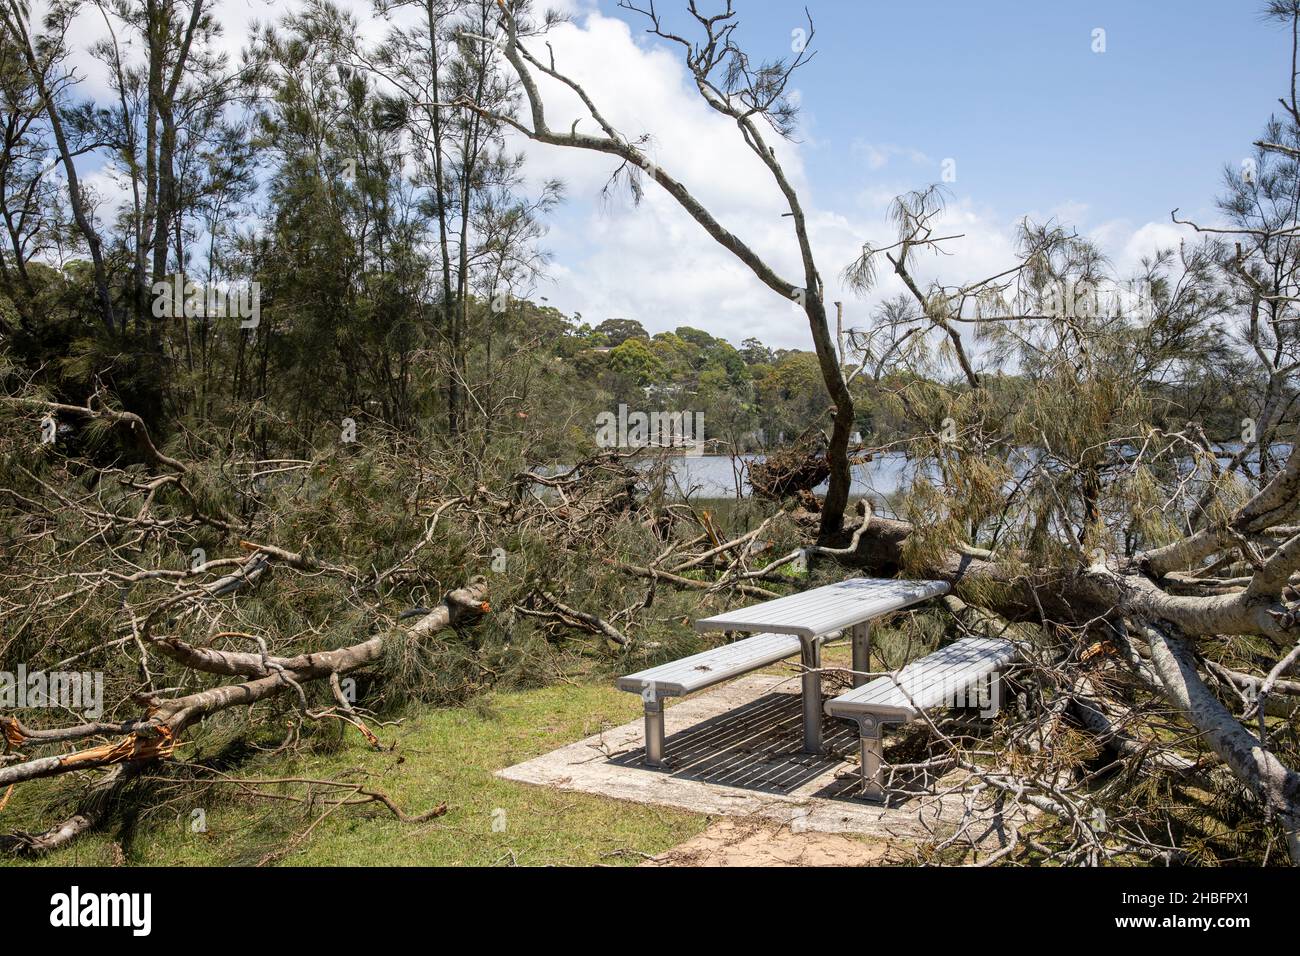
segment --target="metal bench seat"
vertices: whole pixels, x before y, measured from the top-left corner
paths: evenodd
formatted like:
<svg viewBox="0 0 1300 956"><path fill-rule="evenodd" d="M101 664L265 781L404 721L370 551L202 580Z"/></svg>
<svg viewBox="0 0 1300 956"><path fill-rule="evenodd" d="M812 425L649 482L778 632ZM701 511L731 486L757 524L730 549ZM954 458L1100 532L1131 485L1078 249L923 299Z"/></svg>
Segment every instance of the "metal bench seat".
<svg viewBox="0 0 1300 956"><path fill-rule="evenodd" d="M648 687L654 688L660 696L682 696L750 671L776 662L800 652L800 640L797 636L769 633L761 633L748 638L654 667L618 679L617 686L622 690L640 693Z"/></svg>
<svg viewBox="0 0 1300 956"><path fill-rule="evenodd" d="M761 633L754 636L619 678L616 684L620 690L641 694L645 709L646 763L652 766L662 766L664 757L664 733L662 699L672 696L683 696L763 667L800 653L803 642L797 635Z"/></svg>
<svg viewBox="0 0 1300 956"><path fill-rule="evenodd" d="M983 707L996 704L992 684L985 688L984 679L993 677L1017 656L1017 648L1009 641L992 638L964 638L908 665L894 675L877 678L825 703L826 714L856 720L859 725L863 795L869 799L884 799L883 775L882 724L905 723L917 719L923 711L939 706L969 706L974 702ZM969 694L973 689L978 692L974 701Z"/></svg>

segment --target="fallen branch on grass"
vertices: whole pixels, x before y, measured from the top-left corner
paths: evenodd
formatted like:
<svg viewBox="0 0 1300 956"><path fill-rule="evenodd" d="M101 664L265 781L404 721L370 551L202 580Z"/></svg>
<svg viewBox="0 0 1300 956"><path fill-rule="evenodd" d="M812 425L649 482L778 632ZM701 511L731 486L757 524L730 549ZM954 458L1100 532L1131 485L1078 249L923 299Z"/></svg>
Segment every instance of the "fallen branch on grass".
<svg viewBox="0 0 1300 956"><path fill-rule="evenodd" d="M331 680L379 660L390 633L345 648L286 657L202 649L205 662L219 661L228 674L265 675L239 684L219 686L176 698L151 700L146 716L117 724L97 723L47 731L31 731L12 717L0 718L7 749L34 746L104 735L110 731L125 734L119 740L65 754L33 758L0 767L0 787L81 771L115 767L138 768L172 756L184 731L203 719L237 706L248 707L293 689L301 697L304 682ZM409 629L409 636L418 639L488 612L486 579L476 576L466 587L449 592L439 604ZM30 853L46 852L90 828L95 819L83 813L39 836L13 834L4 842L12 849ZM306 714L317 719L328 715L332 709ZM357 719L348 713L349 724ZM371 798L385 802L380 795Z"/></svg>

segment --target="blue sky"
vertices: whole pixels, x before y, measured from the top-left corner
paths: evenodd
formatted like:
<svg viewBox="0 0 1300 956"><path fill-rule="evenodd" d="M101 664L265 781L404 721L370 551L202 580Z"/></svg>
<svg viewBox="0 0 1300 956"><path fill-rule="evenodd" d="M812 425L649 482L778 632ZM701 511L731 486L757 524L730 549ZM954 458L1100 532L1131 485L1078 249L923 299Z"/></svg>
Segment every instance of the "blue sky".
<svg viewBox="0 0 1300 956"><path fill-rule="evenodd" d="M816 26L814 59L795 79L803 114L795 142L778 144L778 154L802 197L828 299L845 301L849 326L867 327L880 300L901 291L891 276L864 299L854 299L837 279L865 241L890 241L887 207L893 196L940 180L945 159L956 164L943 231L962 234L946 255L916 264L919 278L953 284L984 278L1013 265L1015 226L1022 217L1059 220L1095 240L1124 274L1142 257L1193 236L1170 222L1170 210L1211 222L1225 165L1240 166L1289 80L1289 36L1284 27L1261 19L1262 0L903 0L807 0ZM616 164L606 157L518 141L535 187L545 176L564 179L568 196L543 243L553 256L546 280L528 293L594 323L609 317L638 318L652 333L690 324L737 342L752 334L777 347L808 348L811 340L801 315L720 248L662 192L652 189L638 207L625 197L602 201L601 190ZM608 0L549 0L572 18L550 36L560 69L578 79L628 138L650 134L652 158L688 186L722 222L791 280L801 278L796 247L771 176L740 142L734 125L702 104L675 48L644 33L644 20ZM756 56L789 56L793 30L805 27L802 2L737 0L741 44ZM227 30L222 44L236 56L252 20L273 20L295 9L296 0L216 0ZM104 28L90 10L72 35L88 95L105 95L104 76L83 50ZM558 129L583 116L581 104L565 90L543 82L551 124ZM343 0L362 20L362 36L380 37L367 0ZM88 156L89 182L107 195L124 190ZM661 11L680 27L686 0L657 0ZM1094 30L1105 30L1105 52L1094 52ZM706 11L722 3L699 0Z"/></svg>
<svg viewBox="0 0 1300 956"><path fill-rule="evenodd" d="M1085 2L930 0L809 0L817 57L797 79L803 98L807 170L818 203L842 203L870 180L873 172L852 161L855 142L889 145L926 156L895 171L902 187L938 178L941 159L955 158L958 176L952 190L1010 212L1051 209L1065 200L1086 204L1098 218L1126 218L1141 222L1165 219L1172 208L1207 208L1219 187L1224 163L1240 163L1289 80L1289 31L1261 18L1256 0L1092 0ZM773 56L787 55L791 30L802 26L801 4L775 0L739 1L742 43ZM641 19L603 2L598 7L639 29ZM1093 53L1093 29L1105 29L1106 52Z"/></svg>
<svg viewBox="0 0 1300 956"><path fill-rule="evenodd" d="M947 230L966 236L921 273L948 283L983 278L1012 263L1015 223L1023 216L1058 219L1094 239L1123 273L1141 257L1192 235L1170 224L1171 209L1210 222L1226 165L1240 167L1289 81L1289 33L1262 18L1256 0L1097 2L810 0L817 54L795 81L803 112L796 142L783 151L812 218L820 268L831 298L851 300L835 279L862 241L889 238L885 212L892 196L940 180L944 159L956 162ZM610 163L529 145L534 167L569 181L569 199L546 243L556 257L551 282L538 293L594 321L613 315L640 319L652 332L691 323L737 341L750 333L783 347L808 348L808 335L783 302L757 285L663 196L650 195L639 209L596 201ZM555 38L560 66L579 78L626 135L654 135L660 163L696 190L727 226L797 277L792 244L782 232L771 184L735 144L735 130L700 113L676 48L644 34L644 20L607 0L568 0L574 24ZM737 0L741 44L754 55L789 56L793 30L804 26L801 3ZM848 305L849 324L867 325L880 298L898 292L887 279L876 294ZM659 0L668 23L685 30L680 3ZM1094 30L1104 30L1105 51L1094 52Z"/></svg>

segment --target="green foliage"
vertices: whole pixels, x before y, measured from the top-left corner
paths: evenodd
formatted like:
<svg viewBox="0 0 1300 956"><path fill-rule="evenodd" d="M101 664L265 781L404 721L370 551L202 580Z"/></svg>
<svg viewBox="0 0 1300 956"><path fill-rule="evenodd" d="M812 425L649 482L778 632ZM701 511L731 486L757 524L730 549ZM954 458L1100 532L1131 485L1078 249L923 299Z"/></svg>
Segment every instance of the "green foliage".
<svg viewBox="0 0 1300 956"><path fill-rule="evenodd" d="M388 747L377 753L355 736L327 739L323 733L297 752L276 752L280 741L264 727L254 737L260 749L216 742L193 755L196 766L172 766L136 788L124 802L136 812L39 861L41 865L253 865L267 858L279 865L314 866L347 865L634 865L703 831L707 816L506 781L494 775L497 770L632 719L640 712L640 699L608 686L568 683L542 690L495 694L474 699L483 706L413 711L378 732ZM277 780L294 777L362 782L389 795L403 810L415 816L446 802L447 814L424 824L401 823L380 808L349 808L322 819L306 840L295 840L323 811L291 801L305 796L301 786L270 783L257 788L282 799L253 799L232 786L216 785L205 768L237 772L241 778ZM52 814L70 807L53 782L39 781L18 791L4 813L10 825L37 831ZM193 832L192 810L205 809L206 832Z"/></svg>

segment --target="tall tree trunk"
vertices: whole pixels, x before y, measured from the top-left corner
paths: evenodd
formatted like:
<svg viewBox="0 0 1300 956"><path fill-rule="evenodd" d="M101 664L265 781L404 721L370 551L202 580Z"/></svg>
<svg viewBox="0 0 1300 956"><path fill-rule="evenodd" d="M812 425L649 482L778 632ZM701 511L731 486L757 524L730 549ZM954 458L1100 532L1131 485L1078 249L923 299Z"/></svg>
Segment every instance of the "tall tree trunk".
<svg viewBox="0 0 1300 956"><path fill-rule="evenodd" d="M806 307L810 329L823 379L834 405L833 424L827 454L830 471L828 489L823 503L819 533L819 542L826 543L841 530L851 488L851 472L848 449L854 422L854 405L830 331L825 306L819 293L809 292Z"/></svg>
<svg viewBox="0 0 1300 956"><path fill-rule="evenodd" d="M4 24L21 52L34 85L44 105L68 183L70 203L75 223L87 245L92 260L94 281L101 319L106 331L111 335L120 331L114 312L100 237L91 223L87 213L74 160L66 137L61 115L34 50L24 22L25 10L14 0L6 0L3 13Z"/></svg>

